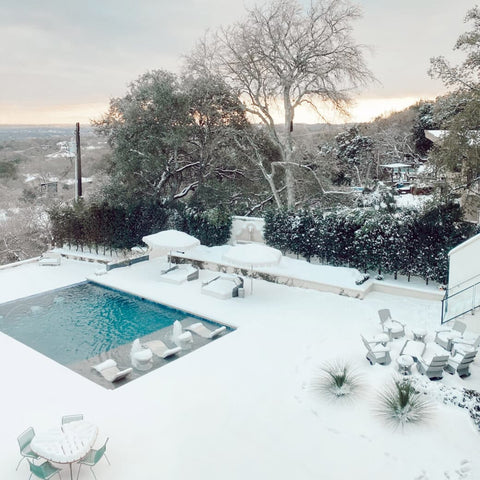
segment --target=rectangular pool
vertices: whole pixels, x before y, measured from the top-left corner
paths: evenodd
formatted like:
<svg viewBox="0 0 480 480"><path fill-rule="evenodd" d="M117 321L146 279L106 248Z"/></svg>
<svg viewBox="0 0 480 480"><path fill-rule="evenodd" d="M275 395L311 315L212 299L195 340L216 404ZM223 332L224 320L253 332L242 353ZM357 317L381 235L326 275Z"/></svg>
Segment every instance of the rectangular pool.
<svg viewBox="0 0 480 480"><path fill-rule="evenodd" d="M137 338L143 337L171 326L175 320L182 320L187 316L193 320L200 321L213 329L219 327L216 323L128 294L89 282L84 283L9 302L0 305L0 331L10 336L61 364L67 366L96 357L103 353L130 343Z"/></svg>

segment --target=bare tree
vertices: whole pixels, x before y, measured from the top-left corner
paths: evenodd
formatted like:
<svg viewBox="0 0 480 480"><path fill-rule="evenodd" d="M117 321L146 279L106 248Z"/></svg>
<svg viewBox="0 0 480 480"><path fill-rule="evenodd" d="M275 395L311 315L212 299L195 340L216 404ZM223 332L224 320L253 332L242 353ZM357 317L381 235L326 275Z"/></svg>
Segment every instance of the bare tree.
<svg viewBox="0 0 480 480"><path fill-rule="evenodd" d="M372 76L365 64L362 46L355 43L351 35L351 23L359 17L359 10L344 0L313 0L309 8L305 11L298 0L274 0L269 4L256 7L248 11L245 21L221 29L201 40L187 60L188 70L200 73L206 70L220 75L236 89L248 112L262 122L270 136L281 152L281 166L284 171L288 207L295 204L295 184L293 170L299 162L295 154L293 128L295 111L301 104L308 104L318 112L317 105L320 100L345 113L354 89L372 80ZM283 113L283 131L275 127L275 118L278 111Z"/></svg>

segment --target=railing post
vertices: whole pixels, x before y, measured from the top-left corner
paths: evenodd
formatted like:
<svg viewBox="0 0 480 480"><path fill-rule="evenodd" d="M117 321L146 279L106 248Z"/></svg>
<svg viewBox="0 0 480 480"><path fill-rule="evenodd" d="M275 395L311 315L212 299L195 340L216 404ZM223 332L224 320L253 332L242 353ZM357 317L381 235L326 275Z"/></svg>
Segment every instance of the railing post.
<svg viewBox="0 0 480 480"><path fill-rule="evenodd" d="M471 314L474 315L475 313L476 304L475 300L476 296L476 284L474 284L472 290L472 305Z"/></svg>

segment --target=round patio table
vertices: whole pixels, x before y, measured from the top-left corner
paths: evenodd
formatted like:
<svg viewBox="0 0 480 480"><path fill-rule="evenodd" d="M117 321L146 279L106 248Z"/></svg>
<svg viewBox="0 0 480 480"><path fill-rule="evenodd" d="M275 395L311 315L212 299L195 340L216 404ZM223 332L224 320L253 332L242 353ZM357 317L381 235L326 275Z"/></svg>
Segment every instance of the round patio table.
<svg viewBox="0 0 480 480"><path fill-rule="evenodd" d="M404 354L401 354L397 359L398 368L400 373L404 375L407 375L411 374L411 368L414 363L412 356Z"/></svg>
<svg viewBox="0 0 480 480"><path fill-rule="evenodd" d="M414 341L418 341L425 342L425 339L427 334L427 330L422 328L414 328L416 329L412 329L413 339Z"/></svg>
<svg viewBox="0 0 480 480"><path fill-rule="evenodd" d="M98 431L98 427L87 421L82 420L64 424L60 427L37 433L31 443L31 449L39 456L53 462L63 464L69 464L70 474L71 480L73 480L72 469L72 464L84 457L92 447L97 437Z"/></svg>

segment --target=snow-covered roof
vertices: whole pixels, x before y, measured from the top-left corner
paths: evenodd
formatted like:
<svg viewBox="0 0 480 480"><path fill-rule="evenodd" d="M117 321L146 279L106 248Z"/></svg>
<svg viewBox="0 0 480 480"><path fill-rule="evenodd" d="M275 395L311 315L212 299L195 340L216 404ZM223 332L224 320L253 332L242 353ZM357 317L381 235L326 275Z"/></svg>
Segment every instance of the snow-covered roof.
<svg viewBox="0 0 480 480"><path fill-rule="evenodd" d="M425 137L434 143L441 143L444 137L448 134L448 130L424 130Z"/></svg>
<svg viewBox="0 0 480 480"><path fill-rule="evenodd" d="M393 164L388 164L380 165L381 167L394 169L397 168L408 168L412 166L411 164L399 163L391 163Z"/></svg>

